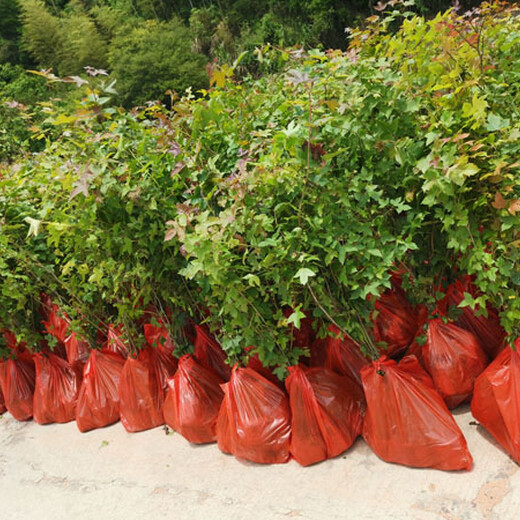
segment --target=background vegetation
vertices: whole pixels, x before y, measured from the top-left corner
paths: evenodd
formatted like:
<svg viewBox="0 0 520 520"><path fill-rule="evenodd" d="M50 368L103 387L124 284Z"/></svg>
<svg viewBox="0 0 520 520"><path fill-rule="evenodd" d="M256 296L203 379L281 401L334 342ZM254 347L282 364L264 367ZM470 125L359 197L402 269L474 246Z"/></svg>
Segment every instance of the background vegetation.
<svg viewBox="0 0 520 520"><path fill-rule="evenodd" d="M119 103L130 106L152 99L168 100L166 91L170 89L180 94L190 85L194 91L207 87L206 65L217 60L223 63L232 63L244 50L250 53L241 66L253 70L257 65L252 57L254 49L268 43L282 47L296 44L311 47L347 49L348 41L345 29L359 23L367 16L378 12L385 3L362 0L316 0L310 1L290 0L195 0L170 2L162 0L0 0L0 64L21 65L25 68L49 69L61 76L82 74L86 66L108 70L118 82ZM406 8L431 15L451 4L448 0L420 2L404 2ZM461 7L466 8L477 2L465 1ZM399 2L390 2L392 9Z"/></svg>

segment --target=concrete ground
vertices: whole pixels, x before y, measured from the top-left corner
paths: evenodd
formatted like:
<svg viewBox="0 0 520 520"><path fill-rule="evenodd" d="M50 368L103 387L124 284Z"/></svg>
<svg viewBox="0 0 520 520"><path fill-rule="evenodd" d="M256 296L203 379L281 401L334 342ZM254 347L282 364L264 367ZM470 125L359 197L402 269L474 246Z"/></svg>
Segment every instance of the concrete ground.
<svg viewBox="0 0 520 520"><path fill-rule="evenodd" d="M0 519L99 520L168 519L177 520L215 519L238 520L332 519L363 520L515 520L520 518L520 474L518 466L501 450L481 427L473 424L469 410L456 411L456 418L466 437L475 461L473 471L452 473L433 470L412 469L384 463L376 457L361 439L344 456L304 469L293 461L284 465L264 466L240 462L231 456L220 453L216 445L192 446L177 434L168 434L161 428L136 434L126 434L121 424L83 434L79 433L74 423L43 426L15 421L7 412L0 420Z"/></svg>

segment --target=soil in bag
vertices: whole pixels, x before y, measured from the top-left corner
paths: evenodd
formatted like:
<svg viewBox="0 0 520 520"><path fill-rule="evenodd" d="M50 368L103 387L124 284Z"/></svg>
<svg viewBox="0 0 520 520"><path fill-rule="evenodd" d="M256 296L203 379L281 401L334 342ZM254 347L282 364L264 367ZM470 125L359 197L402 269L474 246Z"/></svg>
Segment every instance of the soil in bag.
<svg viewBox="0 0 520 520"><path fill-rule="evenodd" d="M206 325L195 325L196 335L194 346L194 356L201 364L216 371L223 380L228 381L231 373L231 368L226 362L227 356L226 354L220 345L211 334Z"/></svg>
<svg viewBox="0 0 520 520"><path fill-rule="evenodd" d="M35 385L35 367L33 359L30 353L25 349L22 351L13 352L7 360L1 362L3 366L0 369L0 389L3 393L5 402L5 406L14 418L20 421L26 421L31 419L33 415L33 404Z"/></svg>
<svg viewBox="0 0 520 520"><path fill-rule="evenodd" d="M518 338L515 343L516 351L507 346L478 378L475 383L471 409L473 415L480 423L497 441L518 464L520 464L520 351L520 342Z"/></svg>
<svg viewBox="0 0 520 520"><path fill-rule="evenodd" d="M123 368L120 378L119 393L121 422L128 432L137 432L153 428L165 424L162 411L167 385L167 379L173 375L177 367L177 363L174 357L164 354L160 349L147 346L144 350L140 351L137 358L128 357Z"/></svg>
<svg viewBox="0 0 520 520"><path fill-rule="evenodd" d="M429 375L423 370L414 356L407 356L398 363L383 355L379 360L366 367L362 371L363 386L367 403L367 410L364 418L363 437L375 453L383 460L413 467L426 467L444 470L469 470L472 465L472 459L463 435L441 396L435 389Z"/></svg>
<svg viewBox="0 0 520 520"><path fill-rule="evenodd" d="M81 373L62 358L52 353L42 353L34 355L36 378L33 405L33 415L35 422L40 424L55 423L65 423L74 420L79 389L81 382Z"/></svg>
<svg viewBox="0 0 520 520"><path fill-rule="evenodd" d="M76 416L76 422L79 430L83 432L113 424L120 419L119 400L119 381L125 360L120 354L109 351L103 351L93 350L84 368L83 378L78 397Z"/></svg>
<svg viewBox="0 0 520 520"><path fill-rule="evenodd" d="M427 372L431 375L434 385L450 409L471 399L474 384L476 379L486 367L488 363L486 355L476 337L470 332L459 327L453 323L444 323L441 318L431 319L428 325L427 340L422 349L422 356Z"/></svg>
<svg viewBox="0 0 520 520"><path fill-rule="evenodd" d="M291 431L289 402L286 393L277 386L250 368L235 368L228 383L222 385L225 395L219 413L217 423L217 432L218 446L223 452L233 454L238 458L260 463L285 463L290 459L289 444Z"/></svg>
<svg viewBox="0 0 520 520"><path fill-rule="evenodd" d="M291 431L290 452L294 459L304 467L338 455L348 449L362 432L362 410L364 406L364 397L358 384L348 377L341 376L325 368L318 367L307 369L301 366L289 367L289 375L285 382L289 396L291 412Z"/></svg>
<svg viewBox="0 0 520 520"><path fill-rule="evenodd" d="M216 428L217 418L224 394L220 386L224 381L215 371L202 365L191 355L187 354L179 359L178 368L174 376L168 380L168 389L163 408L163 412L165 423L178 432L191 443L208 443L216 441Z"/></svg>

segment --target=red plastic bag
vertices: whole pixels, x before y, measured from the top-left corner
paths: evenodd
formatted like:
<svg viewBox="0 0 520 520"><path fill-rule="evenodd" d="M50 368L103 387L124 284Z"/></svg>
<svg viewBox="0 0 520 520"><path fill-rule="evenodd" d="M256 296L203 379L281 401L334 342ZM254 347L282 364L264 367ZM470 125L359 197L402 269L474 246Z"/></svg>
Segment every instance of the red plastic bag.
<svg viewBox="0 0 520 520"><path fill-rule="evenodd" d="M122 334L121 326L115 327L110 323L107 334L107 340L104 346L104 350L112 351L119 354L126 359L129 356L130 352L129 346L123 341L121 336Z"/></svg>
<svg viewBox="0 0 520 520"><path fill-rule="evenodd" d="M517 339L515 343L516 352L507 346L477 379L475 383L471 409L473 415L480 423L510 455L520 465L520 351L520 340Z"/></svg>
<svg viewBox="0 0 520 520"><path fill-rule="evenodd" d="M2 381L3 381L5 377L6 367L6 362L4 361L0 361L0 415L6 412L7 410L6 405L5 407L5 402L2 389L3 384Z"/></svg>
<svg viewBox="0 0 520 520"><path fill-rule="evenodd" d="M203 366L191 355L187 354L179 359L178 368L174 376L168 380L168 389L163 408L164 420L168 425L192 443L208 443L216 441L216 424L218 414L224 394L220 386L224 381L214 371Z"/></svg>
<svg viewBox="0 0 520 520"><path fill-rule="evenodd" d="M434 388L432 381L413 356L407 356L398 364L384 355L378 360L362 370L363 385L367 402L367 411L364 419L363 436L374 452L383 460L415 467L427 467L444 470L469 470L473 462L464 437L442 398Z"/></svg>
<svg viewBox="0 0 520 520"><path fill-rule="evenodd" d="M305 369L299 366L289 367L289 375L285 382L289 395L292 418L291 429L290 453L299 464L307 466L338 455L348 449L361 433L362 425L361 413L363 398L361 390L357 384L348 377L340 376L327 369L318 367Z"/></svg>
<svg viewBox="0 0 520 520"><path fill-rule="evenodd" d="M304 364L311 367L324 367L326 364L328 352L329 346L328 348L329 342L328 337L324 338L319 338L319 337L314 340L309 349L310 353L310 357L303 357L299 359L300 363Z"/></svg>
<svg viewBox="0 0 520 520"><path fill-rule="evenodd" d="M251 355L250 352L256 347L250 346L251 347L246 347L245 351L250 354L247 361L246 367L254 370L267 379L278 386L283 389L284 387L283 383L273 372L271 368L264 366L259 357L258 354Z"/></svg>
<svg viewBox="0 0 520 520"><path fill-rule="evenodd" d="M57 423L64 423L74 420L79 389L81 382L81 374L66 361L54 354L50 353L46 355L38 354L34 356L36 371L36 379L33 406L33 415L35 422L40 424Z"/></svg>
<svg viewBox="0 0 520 520"><path fill-rule="evenodd" d="M159 348L168 354L172 354L175 349L175 346L170 336L168 329L161 323L157 326L147 323L143 325L144 331L144 335L147 342L150 346Z"/></svg>
<svg viewBox="0 0 520 520"><path fill-rule="evenodd" d="M43 321L47 333L53 336L61 342L65 342L65 340L69 334L68 330L69 324L69 320L66 314L60 312L59 307L55 304L51 304L50 308L47 312L47 319Z"/></svg>
<svg viewBox="0 0 520 520"><path fill-rule="evenodd" d="M459 327L452 323L445 323L439 318L430 320L428 328L427 340L422 350L422 354L426 370L431 375L436 389L444 399L448 407L453 408L462 403L470 400L476 378L481 374L488 364L487 357L475 336L470 332Z"/></svg>
<svg viewBox="0 0 520 520"><path fill-rule="evenodd" d="M126 360L120 377L119 392L121 422L128 432L137 432L153 428L165 424L162 411L167 385L167 379L173 375L176 369L176 359L164 354L158 349L148 347L140 352L137 359L130 357Z"/></svg>
<svg viewBox="0 0 520 520"><path fill-rule="evenodd" d="M5 405L2 389L0 387L0 414L6 413L7 409Z"/></svg>
<svg viewBox="0 0 520 520"><path fill-rule="evenodd" d="M31 355L26 351L22 352L18 352L16 356L9 359L1 363L0 374L0 389L3 393L6 408L16 420L23 421L31 419L33 414L33 400L35 385L35 369L34 362Z"/></svg>
<svg viewBox="0 0 520 520"><path fill-rule="evenodd" d="M196 337L194 347L194 355L201 364L216 371L223 380L228 381L231 374L231 368L226 362L227 356L219 344L210 333L206 325L195 325L196 333Z"/></svg>
<svg viewBox="0 0 520 520"><path fill-rule="evenodd" d="M361 369L370 363L363 355L358 344L348 336L342 336L338 328L334 325L329 325L329 332L334 334L325 339L326 351L326 356L325 367L341 375L350 377L361 386Z"/></svg>
<svg viewBox="0 0 520 520"><path fill-rule="evenodd" d="M374 323L374 339L378 342L387 342L388 348L384 350L384 354L392 357L396 357L404 353L409 345L413 342L419 327L422 325L419 321L418 310L413 308L406 298L402 289L398 288L392 290L388 290L379 297L375 305L375 309L377 313Z"/></svg>
<svg viewBox="0 0 520 520"><path fill-rule="evenodd" d="M6 346L9 350L13 351L24 352L27 344L23 342L19 343L17 342L16 337L14 333L8 330L4 329L4 330L0 332L4 338Z"/></svg>
<svg viewBox="0 0 520 520"><path fill-rule="evenodd" d="M473 333L479 341L483 349L492 361L504 347L506 334L504 330L500 324L500 320L496 309L490 306L486 308L488 316L477 316L478 307L474 310L467 306L462 308L462 313L457 320L456 324L465 329ZM449 305L457 306L464 300L464 293L470 293L474 298L478 297L480 293L473 284L470 276L466 275L449 286L446 292L446 296L439 302L439 306L442 311L446 312Z"/></svg>
<svg viewBox="0 0 520 520"><path fill-rule="evenodd" d="M122 370L126 360L119 354L113 352L93 350L84 368L83 379L79 392L76 413L76 421L79 431L84 432L109 425L118 421L120 417L119 404L119 383Z"/></svg>
<svg viewBox="0 0 520 520"><path fill-rule="evenodd" d="M88 361L90 349L87 342L83 339L79 338L75 332L74 332L65 339L64 343L68 362L73 366L77 366L82 371L84 364Z"/></svg>
<svg viewBox="0 0 520 520"><path fill-rule="evenodd" d="M289 460L290 420L290 414L289 403L285 392L253 370L248 368L235 368L232 373L230 381L222 386L225 396L220 409L217 422L217 433L218 445L222 452L233 454L238 458L260 463L284 463Z"/></svg>

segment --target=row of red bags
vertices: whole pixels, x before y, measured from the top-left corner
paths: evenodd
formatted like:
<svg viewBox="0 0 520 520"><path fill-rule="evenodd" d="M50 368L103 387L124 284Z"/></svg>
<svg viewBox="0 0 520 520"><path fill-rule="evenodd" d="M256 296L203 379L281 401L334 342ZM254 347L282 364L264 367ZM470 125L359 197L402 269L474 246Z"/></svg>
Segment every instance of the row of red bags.
<svg viewBox="0 0 520 520"><path fill-rule="evenodd" d="M290 368L284 387L254 356L247 368L230 369L225 363L225 353L204 327L197 327L194 355L183 356L177 363L172 354L173 346L164 328L145 325L145 335L149 345L136 359L130 357L114 329L109 330L110 340L103 350L88 352L56 325L49 328L62 339L67 360L53 353L31 355L19 347L11 359L0 364L0 385L9 411L21 421L33 417L38 422L65 422L75 419L81 432L121 420L127 431L138 431L167 423L191 442L200 443L217 441L221 450L258 463L286 462L291 455L304 466L341 454L361 435L382 459L411 466L444 469L470 469L472 462L465 440L447 407L472 399L472 413L515 459L520 463L519 396L516 387L520 366L517 352L506 347L486 369L489 357L494 357L504 342L504 336L492 312L485 318L466 308L457 325L436 317L428 321L427 342L421 347L414 341L426 319L409 305L400 289L396 286L376 303L375 335L389 344L388 354L397 357L412 352L398 362L384 355L374 362L366 360L355 343L331 327L332 336L312 341L310 367L301 365ZM311 345L313 329L305 319L300 330L294 331L295 343ZM450 288L440 307L462 299L466 281ZM81 371L82 362L83 350L89 358Z"/></svg>

